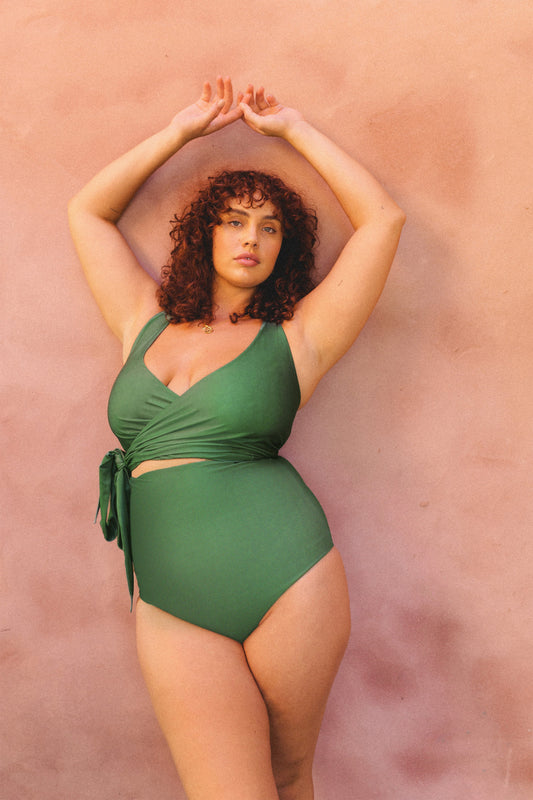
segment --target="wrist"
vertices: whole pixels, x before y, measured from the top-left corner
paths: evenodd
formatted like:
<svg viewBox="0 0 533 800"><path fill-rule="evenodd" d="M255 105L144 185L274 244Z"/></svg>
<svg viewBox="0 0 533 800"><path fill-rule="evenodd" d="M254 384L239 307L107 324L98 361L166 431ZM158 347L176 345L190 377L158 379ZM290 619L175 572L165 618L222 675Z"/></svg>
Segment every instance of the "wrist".
<svg viewBox="0 0 533 800"><path fill-rule="evenodd" d="M303 118L292 121L288 126L282 136L288 143L296 147L300 141L308 136L315 128Z"/></svg>
<svg viewBox="0 0 533 800"><path fill-rule="evenodd" d="M196 137L189 132L188 134L182 126L176 125L173 121L160 132L167 147L176 152L182 148L183 146Z"/></svg>

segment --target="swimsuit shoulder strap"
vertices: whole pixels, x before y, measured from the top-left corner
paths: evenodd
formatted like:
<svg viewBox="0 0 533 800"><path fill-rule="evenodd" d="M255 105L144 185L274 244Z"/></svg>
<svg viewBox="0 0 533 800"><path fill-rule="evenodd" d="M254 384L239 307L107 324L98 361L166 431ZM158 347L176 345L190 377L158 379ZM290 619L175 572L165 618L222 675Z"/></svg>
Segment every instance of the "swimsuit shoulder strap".
<svg viewBox="0 0 533 800"><path fill-rule="evenodd" d="M281 324L270 322L264 322L260 332L253 343L253 351L251 346L247 352L253 355L253 359L248 359L246 363L248 378L253 381L254 370L257 370L258 380L270 369L273 375L282 376L285 382L286 392L286 398L291 397L291 391L297 409L300 402L300 388L291 349L284 330Z"/></svg>
<svg viewBox="0 0 533 800"><path fill-rule="evenodd" d="M143 327L135 339L128 358L139 355L144 356L144 354L149 347L168 325L169 323L164 312L159 312L149 320Z"/></svg>

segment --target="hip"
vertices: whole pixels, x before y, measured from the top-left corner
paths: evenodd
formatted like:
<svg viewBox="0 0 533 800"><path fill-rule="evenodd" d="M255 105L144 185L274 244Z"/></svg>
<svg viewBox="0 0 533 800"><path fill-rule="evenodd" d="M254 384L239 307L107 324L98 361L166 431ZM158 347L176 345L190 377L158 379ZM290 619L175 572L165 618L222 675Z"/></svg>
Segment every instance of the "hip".
<svg viewBox="0 0 533 800"><path fill-rule="evenodd" d="M141 519L147 525L154 517L162 521L179 520L181 526L191 524L196 528L201 525L232 527L255 526L268 523L268 527L279 525L292 525L328 528L324 513L316 497L297 471L285 458L279 456L274 458L235 462L208 460L201 460L149 471L131 479L131 510L132 524L135 528Z"/></svg>

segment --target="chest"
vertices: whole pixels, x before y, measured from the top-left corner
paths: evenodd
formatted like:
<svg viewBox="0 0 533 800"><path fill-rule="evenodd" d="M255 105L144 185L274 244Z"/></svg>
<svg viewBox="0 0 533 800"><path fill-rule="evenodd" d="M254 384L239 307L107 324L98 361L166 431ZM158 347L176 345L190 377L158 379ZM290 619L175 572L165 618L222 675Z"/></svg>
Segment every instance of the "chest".
<svg viewBox="0 0 533 800"><path fill-rule="evenodd" d="M198 364L180 358L173 363L181 370L196 368L184 377L195 379L185 389L182 375L173 375L169 370L170 384L177 386L180 377L179 392L163 380L170 361L161 361L162 374L156 374L157 365L150 361L145 363L143 356L150 354L151 346L134 348L114 383L109 402L108 411L111 427L126 450L141 432L165 442L178 437L180 442L206 440L217 442L224 440L268 443L269 450L278 450L287 438L300 400L298 381L287 340L282 327L266 323L257 333L246 349L216 368L217 360L208 361L212 369L199 369ZM197 355L205 352L200 345L195 351Z"/></svg>
<svg viewBox="0 0 533 800"><path fill-rule="evenodd" d="M162 383L177 394L182 395L197 383L226 365L238 360L254 342L262 325L254 320L246 324L235 325L229 322L215 326L212 332L207 333L198 324L169 325L149 347L144 356L145 367Z"/></svg>

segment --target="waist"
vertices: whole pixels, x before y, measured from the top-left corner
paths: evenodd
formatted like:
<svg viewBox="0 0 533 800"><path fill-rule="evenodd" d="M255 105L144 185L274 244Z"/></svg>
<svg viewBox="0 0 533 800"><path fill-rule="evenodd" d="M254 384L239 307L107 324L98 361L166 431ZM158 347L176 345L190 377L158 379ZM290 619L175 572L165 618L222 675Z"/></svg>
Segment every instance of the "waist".
<svg viewBox="0 0 533 800"><path fill-rule="evenodd" d="M201 461L208 460L203 458L174 458L176 459L156 460L149 460L141 462L131 473L132 477L136 478L145 473L156 470L188 464L195 463Z"/></svg>
<svg viewBox="0 0 533 800"><path fill-rule="evenodd" d="M139 437L131 443L126 445L123 452L125 464L131 475L140 465L156 463L163 467L165 462L182 463L189 463L194 460L237 461L244 461L275 457L284 441L274 443L263 439L250 437L233 438L229 437L207 440L183 440L177 441L174 437L165 436L155 437L143 431Z"/></svg>

